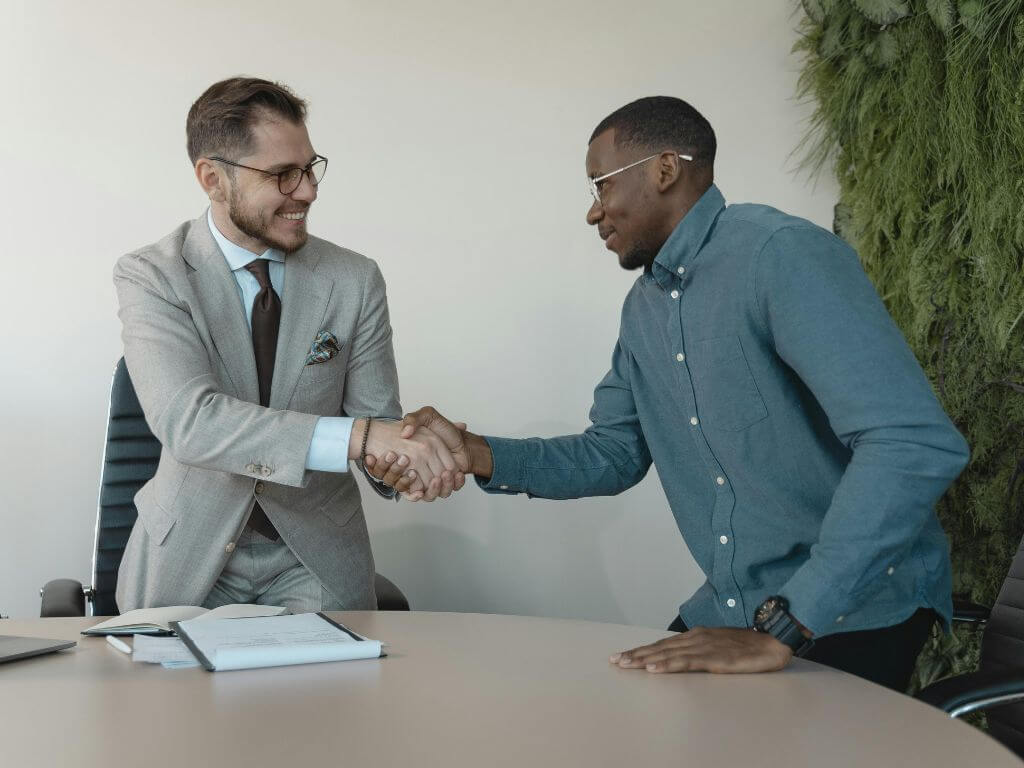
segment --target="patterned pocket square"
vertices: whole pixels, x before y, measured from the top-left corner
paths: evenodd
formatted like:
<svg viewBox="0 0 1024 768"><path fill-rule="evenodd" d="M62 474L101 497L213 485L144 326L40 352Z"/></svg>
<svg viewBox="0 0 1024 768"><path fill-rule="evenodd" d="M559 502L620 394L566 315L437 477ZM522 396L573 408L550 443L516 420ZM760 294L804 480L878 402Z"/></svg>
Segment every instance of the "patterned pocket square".
<svg viewBox="0 0 1024 768"><path fill-rule="evenodd" d="M340 350L340 345L336 337L330 332L322 329L314 338L310 348L310 352L306 359L305 365L312 365L325 362L337 355Z"/></svg>

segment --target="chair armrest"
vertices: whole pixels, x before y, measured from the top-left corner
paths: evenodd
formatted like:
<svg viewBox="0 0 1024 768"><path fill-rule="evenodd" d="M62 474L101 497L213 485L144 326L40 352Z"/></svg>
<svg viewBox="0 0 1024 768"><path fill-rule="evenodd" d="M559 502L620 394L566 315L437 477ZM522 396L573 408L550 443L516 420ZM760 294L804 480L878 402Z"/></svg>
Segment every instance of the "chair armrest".
<svg viewBox="0 0 1024 768"><path fill-rule="evenodd" d="M946 678L924 688L917 694L917 698L945 711L955 718L972 711L1024 700L1024 670L1001 670L969 673Z"/></svg>
<svg viewBox="0 0 1024 768"><path fill-rule="evenodd" d="M954 598L953 603L953 621L967 623L983 623L988 620L990 613L990 608L986 606L966 600Z"/></svg>
<svg viewBox="0 0 1024 768"><path fill-rule="evenodd" d="M375 590L377 598L378 610L406 611L410 610L408 601L399 588L393 582L378 573L375 576Z"/></svg>
<svg viewBox="0 0 1024 768"><path fill-rule="evenodd" d="M41 590L41 598L40 617L80 617L85 616L85 598L82 584L78 580L68 579L56 579L48 582Z"/></svg>

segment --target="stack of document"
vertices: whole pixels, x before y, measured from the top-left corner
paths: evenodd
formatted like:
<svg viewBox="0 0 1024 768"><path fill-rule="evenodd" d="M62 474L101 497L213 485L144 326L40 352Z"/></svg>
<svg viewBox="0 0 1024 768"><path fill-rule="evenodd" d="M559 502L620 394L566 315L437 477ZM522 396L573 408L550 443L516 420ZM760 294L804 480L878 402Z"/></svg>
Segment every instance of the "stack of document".
<svg viewBox="0 0 1024 768"><path fill-rule="evenodd" d="M381 642L362 637L321 613L303 614L253 618L225 619L198 618L179 622L172 622L171 626L200 663L209 671L218 671L333 661L378 658L383 655Z"/></svg>
<svg viewBox="0 0 1024 768"><path fill-rule="evenodd" d="M199 667L199 663L185 644L177 637L161 637L143 634L135 635L132 647L132 660L136 662L153 663L159 663L165 668Z"/></svg>

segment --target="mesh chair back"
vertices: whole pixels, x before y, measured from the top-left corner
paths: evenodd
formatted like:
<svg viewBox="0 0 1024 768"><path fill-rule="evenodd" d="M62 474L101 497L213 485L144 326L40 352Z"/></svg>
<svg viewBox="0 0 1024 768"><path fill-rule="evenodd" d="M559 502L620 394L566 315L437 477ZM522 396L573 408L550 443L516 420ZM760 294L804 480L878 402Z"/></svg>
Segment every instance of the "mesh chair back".
<svg viewBox="0 0 1024 768"><path fill-rule="evenodd" d="M984 632L982 642L980 670L985 671L1019 670L1024 669L1024 537L1011 564L1009 573L997 597ZM1019 754L1024 755L1024 703L995 707L987 710L986 714L991 734Z"/></svg>
<svg viewBox="0 0 1024 768"><path fill-rule="evenodd" d="M148 427L123 358L120 358L114 371L110 395L107 430L99 498L93 570L93 615L118 615L115 597L117 573L129 535L137 516L137 510L133 498L140 488L155 474L162 447Z"/></svg>

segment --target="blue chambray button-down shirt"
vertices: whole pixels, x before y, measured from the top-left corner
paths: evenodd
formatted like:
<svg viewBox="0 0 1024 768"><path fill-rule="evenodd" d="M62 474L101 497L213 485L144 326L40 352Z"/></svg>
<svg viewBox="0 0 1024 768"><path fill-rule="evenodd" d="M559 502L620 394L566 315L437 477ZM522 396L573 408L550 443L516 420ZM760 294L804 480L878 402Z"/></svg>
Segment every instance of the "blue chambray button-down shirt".
<svg viewBox="0 0 1024 768"><path fill-rule="evenodd" d="M838 238L807 221L763 205L726 205L717 187L711 186L678 226L626 297L610 371L596 388L590 426L583 434L545 439L486 438L495 457L492 479L479 484L489 492L560 498L616 494L642 480L653 459L681 534L708 580L678 609L687 626L750 626L755 609L769 594L785 595L793 615L817 635L889 626L907 619L919 606L934 608L948 624L952 611L948 542L934 512L934 504L967 463L968 447L936 400L927 379L861 267L854 251Z"/></svg>

